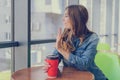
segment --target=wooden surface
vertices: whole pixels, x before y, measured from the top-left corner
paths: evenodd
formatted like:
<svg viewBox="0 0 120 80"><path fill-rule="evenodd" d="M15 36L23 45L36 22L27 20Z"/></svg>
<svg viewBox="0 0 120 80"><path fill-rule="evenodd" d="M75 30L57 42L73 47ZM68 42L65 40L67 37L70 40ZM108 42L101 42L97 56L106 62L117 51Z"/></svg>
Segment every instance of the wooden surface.
<svg viewBox="0 0 120 80"><path fill-rule="evenodd" d="M19 70L13 73L11 78L13 79L11 80L94 80L94 77L92 73L85 71L79 71L72 68L68 68L66 67L62 68L64 67L59 67L60 72L58 76L56 77L58 78L51 79L47 78L47 73L44 72L42 68L43 67L34 67L30 68Z"/></svg>

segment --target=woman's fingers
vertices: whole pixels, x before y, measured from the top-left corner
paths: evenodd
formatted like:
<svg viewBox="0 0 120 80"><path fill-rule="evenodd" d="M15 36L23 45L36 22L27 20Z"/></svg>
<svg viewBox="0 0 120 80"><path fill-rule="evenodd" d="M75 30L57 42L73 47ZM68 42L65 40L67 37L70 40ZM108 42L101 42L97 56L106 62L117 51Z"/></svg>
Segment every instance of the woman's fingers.
<svg viewBox="0 0 120 80"><path fill-rule="evenodd" d="M62 33L62 29L60 28L59 27L57 36L57 40L58 42L61 38Z"/></svg>
<svg viewBox="0 0 120 80"><path fill-rule="evenodd" d="M62 29L60 27L58 30L58 35L61 35L62 31Z"/></svg>
<svg viewBox="0 0 120 80"><path fill-rule="evenodd" d="M58 49L60 47L62 36L62 29L60 28L59 27L56 39L56 48Z"/></svg>
<svg viewBox="0 0 120 80"><path fill-rule="evenodd" d="M50 67L50 64L49 63L45 61L44 64L43 69L46 73Z"/></svg>

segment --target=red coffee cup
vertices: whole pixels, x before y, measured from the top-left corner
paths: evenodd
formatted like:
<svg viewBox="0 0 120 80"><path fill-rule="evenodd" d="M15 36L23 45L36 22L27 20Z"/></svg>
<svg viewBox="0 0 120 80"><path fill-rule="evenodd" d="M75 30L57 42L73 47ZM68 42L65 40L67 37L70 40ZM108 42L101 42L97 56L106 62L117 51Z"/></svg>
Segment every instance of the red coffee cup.
<svg viewBox="0 0 120 80"><path fill-rule="evenodd" d="M47 73L49 78L56 78L58 73L58 65L59 61L58 60L58 56L54 55L48 55L46 59L46 62L48 62L50 66L50 68L49 68Z"/></svg>

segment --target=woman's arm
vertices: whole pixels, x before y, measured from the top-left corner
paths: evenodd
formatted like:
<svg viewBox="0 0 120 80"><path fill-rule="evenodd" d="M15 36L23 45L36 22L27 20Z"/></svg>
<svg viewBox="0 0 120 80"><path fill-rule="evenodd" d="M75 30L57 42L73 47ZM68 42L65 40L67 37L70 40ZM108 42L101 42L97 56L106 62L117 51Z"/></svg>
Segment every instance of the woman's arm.
<svg viewBox="0 0 120 80"><path fill-rule="evenodd" d="M63 57L57 50L56 48L53 53L53 54L58 56L59 62L60 64L60 62Z"/></svg>
<svg viewBox="0 0 120 80"><path fill-rule="evenodd" d="M70 53L68 60L68 61L74 65L75 67L76 68L80 70L86 70L90 65L92 60L93 62L97 51L96 49L99 39L98 38L93 40L88 44L88 47L87 45L86 49L82 54L81 56L76 55L72 53ZM80 51L78 48L77 52L79 53Z"/></svg>

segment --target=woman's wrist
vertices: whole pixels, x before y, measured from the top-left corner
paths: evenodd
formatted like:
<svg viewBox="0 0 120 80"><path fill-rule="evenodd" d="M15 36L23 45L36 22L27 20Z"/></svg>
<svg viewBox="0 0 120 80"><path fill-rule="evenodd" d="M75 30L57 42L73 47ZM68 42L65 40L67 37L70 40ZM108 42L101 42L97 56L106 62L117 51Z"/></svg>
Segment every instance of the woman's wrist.
<svg viewBox="0 0 120 80"><path fill-rule="evenodd" d="M61 54L65 57L64 58L68 60L69 58L70 52L68 52L70 51L66 52L63 54Z"/></svg>

